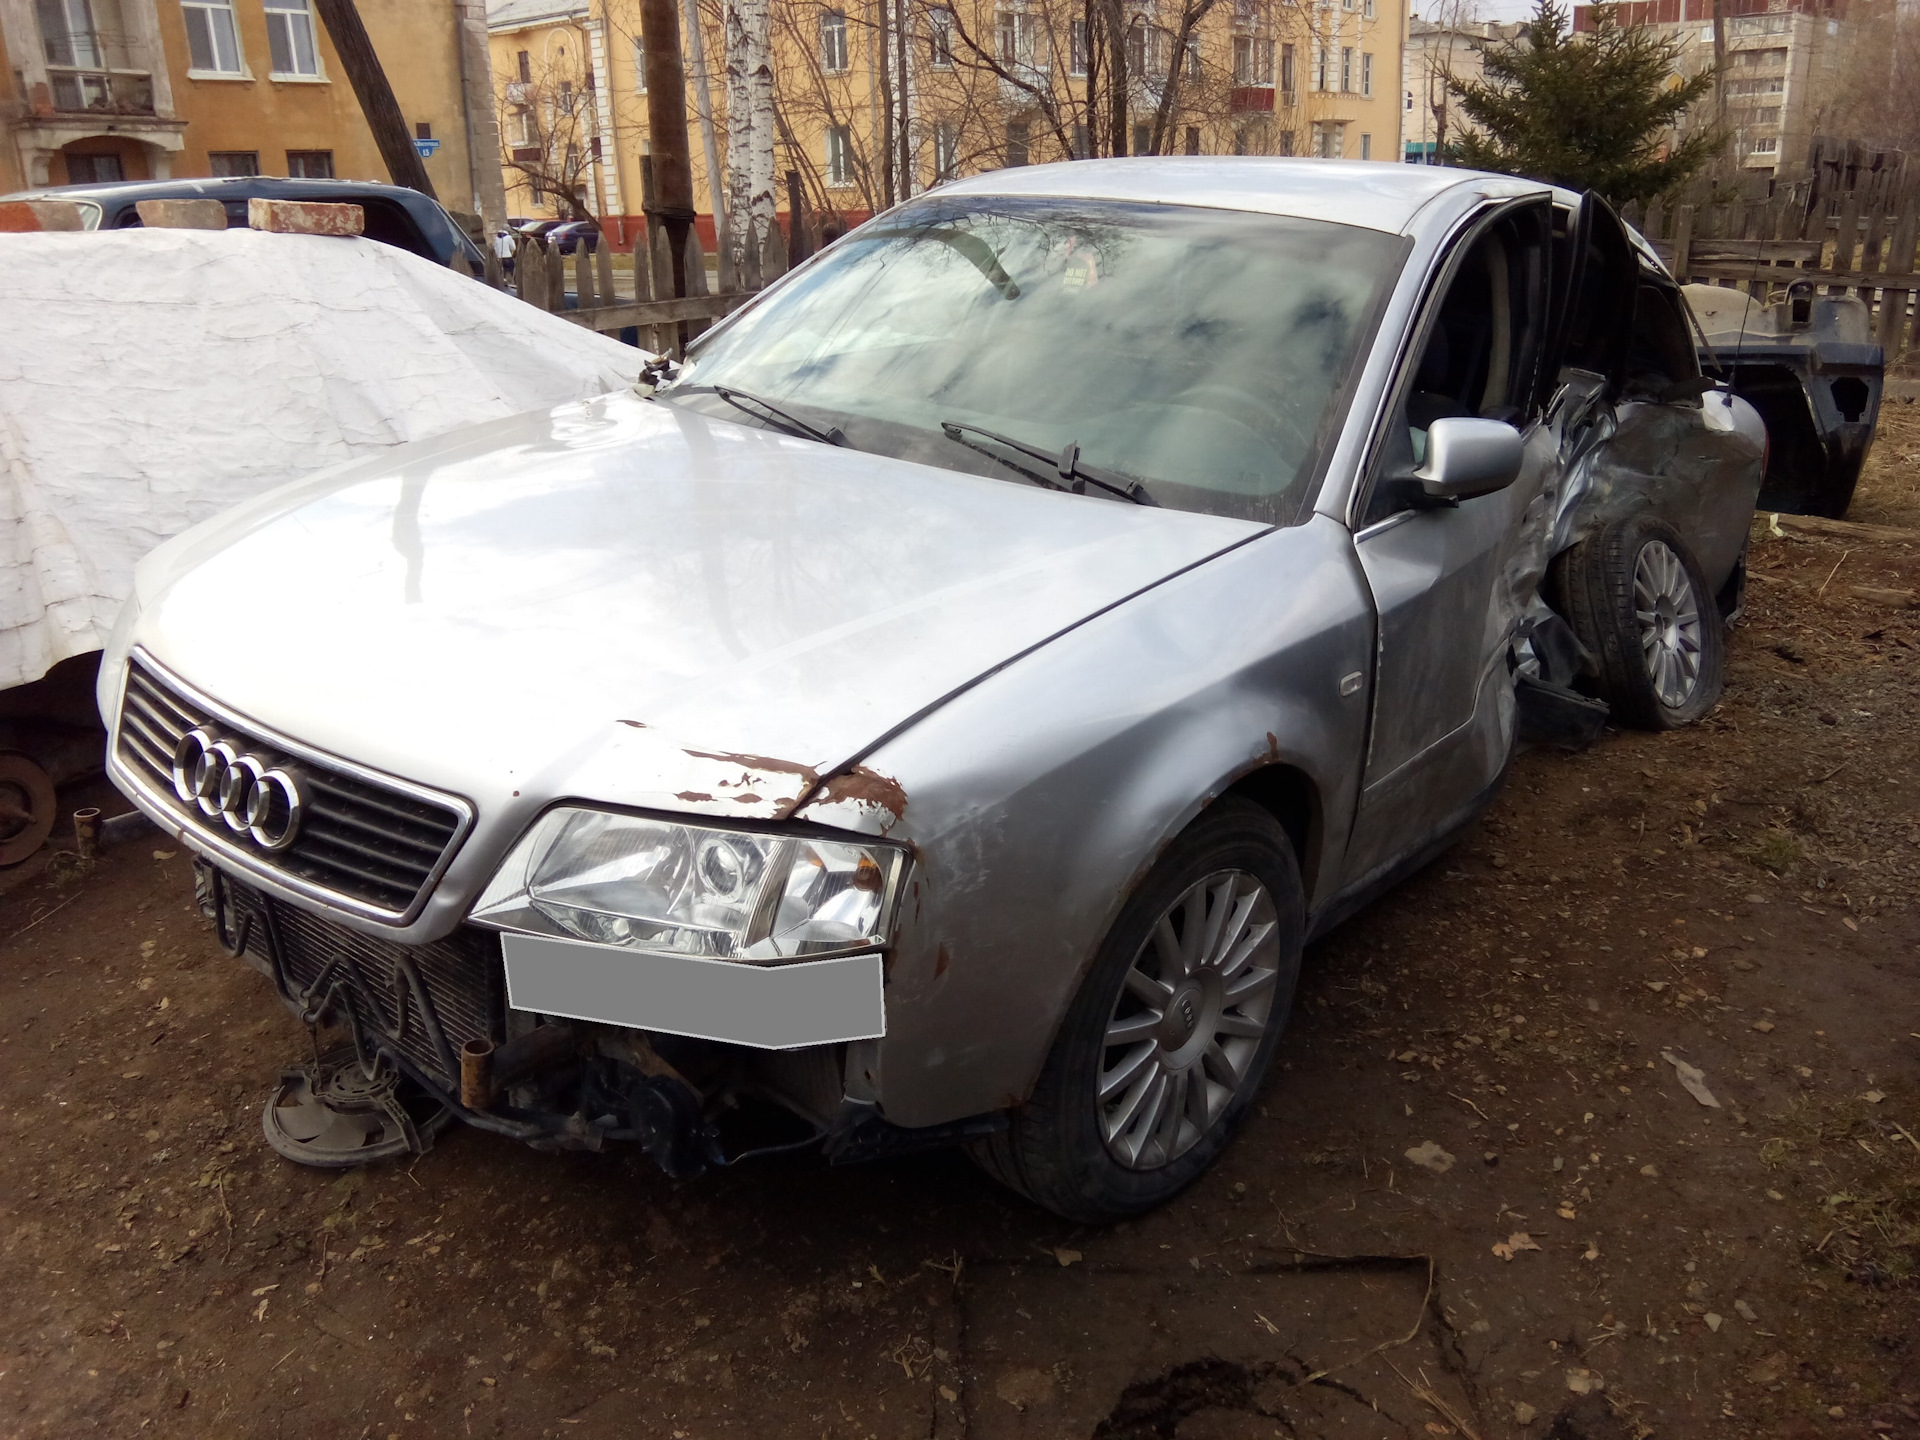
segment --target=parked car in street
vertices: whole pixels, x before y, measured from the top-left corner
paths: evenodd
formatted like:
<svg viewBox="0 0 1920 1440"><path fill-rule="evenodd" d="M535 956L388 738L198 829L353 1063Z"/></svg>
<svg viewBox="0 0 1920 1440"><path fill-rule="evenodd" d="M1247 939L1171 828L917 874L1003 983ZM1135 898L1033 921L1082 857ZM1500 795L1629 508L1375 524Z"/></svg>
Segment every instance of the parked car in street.
<svg viewBox="0 0 1920 1440"><path fill-rule="evenodd" d="M556 226L547 232L547 239L563 255L572 256L582 245L590 255L596 251L600 238L598 223L591 221L570 221Z"/></svg>
<svg viewBox="0 0 1920 1440"><path fill-rule="evenodd" d="M230 227L245 227L248 221L247 201L254 198L313 202L358 204L364 208L366 236L447 266L456 252L464 256L476 275L484 272L485 255L446 210L430 197L408 188L363 181L254 176L114 182L41 188L0 197L5 200L56 199L78 203L87 230L135 227L141 225L136 206L142 200L211 198L223 203Z"/></svg>
<svg viewBox="0 0 1920 1440"><path fill-rule="evenodd" d="M1253 158L1137 159L1006 169L951 184L879 216L770 288L628 393L417 445L285 490L170 542L145 560L100 672L113 778L143 811L199 854L202 898L227 949L261 969L294 1012L353 1039L289 1072L265 1114L269 1140L305 1163L342 1166L423 1147L449 1118L548 1147L641 1143L674 1175L807 1144L840 1161L962 1143L996 1176L1059 1215L1101 1222L1164 1202L1213 1163L1256 1098L1289 1015L1304 944L1437 855L1497 793L1522 727L1683 726L1713 706L1766 443L1754 409L1703 376L1673 281L1603 204L1525 181L1443 168Z"/></svg>

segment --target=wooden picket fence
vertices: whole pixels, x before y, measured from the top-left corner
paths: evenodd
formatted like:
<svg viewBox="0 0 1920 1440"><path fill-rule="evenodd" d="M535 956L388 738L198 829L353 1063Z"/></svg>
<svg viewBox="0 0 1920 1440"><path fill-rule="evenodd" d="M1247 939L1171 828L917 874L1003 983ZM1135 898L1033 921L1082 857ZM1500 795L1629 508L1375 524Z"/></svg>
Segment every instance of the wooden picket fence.
<svg viewBox="0 0 1920 1440"><path fill-rule="evenodd" d="M748 275L736 277L729 263L721 263L718 291L710 290L705 259L697 233L689 229L684 264L688 295L674 296L670 246L665 225L652 225L633 250L631 270L614 268L612 242L604 234L591 255L582 243L570 258L525 237L518 237L511 274L489 248L485 274L475 277L578 325L606 334L637 328L641 347L657 353L679 355L685 343L749 299L787 269L787 246L776 225L752 250ZM456 256L456 266L472 274L465 262Z"/></svg>
<svg viewBox="0 0 1920 1440"><path fill-rule="evenodd" d="M1915 260L1920 241L1920 156L1864 151L1855 144L1815 140L1804 179L1775 181L1759 176L1732 194L1703 188L1675 204L1627 205L1622 214L1650 241L1679 280L1745 288L1759 300L1795 281L1812 281L1826 295L1854 294L1867 304L1889 369L1920 366L1920 267Z"/></svg>

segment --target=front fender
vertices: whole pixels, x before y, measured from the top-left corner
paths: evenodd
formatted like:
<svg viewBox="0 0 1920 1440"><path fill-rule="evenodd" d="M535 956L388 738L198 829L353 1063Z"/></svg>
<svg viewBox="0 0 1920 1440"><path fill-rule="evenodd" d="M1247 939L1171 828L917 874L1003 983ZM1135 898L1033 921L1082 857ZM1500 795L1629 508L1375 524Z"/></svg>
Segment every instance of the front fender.
<svg viewBox="0 0 1920 1440"><path fill-rule="evenodd" d="M1351 821L1364 743L1374 617L1346 529L1318 516L1224 554L1102 615L974 686L865 759L863 772L898 787L885 808L833 798L834 786L801 817L860 828L876 826L912 845L915 857L888 971L886 1037L879 1046L878 1098L893 1123L916 1127L1019 1104L1031 1090L1062 1018L1118 910L1167 845L1220 793L1259 768L1286 764L1301 773L1320 801L1316 841L1333 864L1302 856L1303 871L1331 880Z"/></svg>

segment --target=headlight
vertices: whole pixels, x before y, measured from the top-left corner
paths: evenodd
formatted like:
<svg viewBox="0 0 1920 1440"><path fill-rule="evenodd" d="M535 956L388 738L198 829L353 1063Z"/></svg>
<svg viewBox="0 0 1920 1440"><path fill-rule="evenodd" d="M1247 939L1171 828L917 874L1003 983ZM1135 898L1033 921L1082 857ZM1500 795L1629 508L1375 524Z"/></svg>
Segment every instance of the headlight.
<svg viewBox="0 0 1920 1440"><path fill-rule="evenodd" d="M477 923L667 953L768 963L876 948L885 943L905 855L886 843L726 830L584 809L562 808L547 814L509 856L469 916Z"/></svg>

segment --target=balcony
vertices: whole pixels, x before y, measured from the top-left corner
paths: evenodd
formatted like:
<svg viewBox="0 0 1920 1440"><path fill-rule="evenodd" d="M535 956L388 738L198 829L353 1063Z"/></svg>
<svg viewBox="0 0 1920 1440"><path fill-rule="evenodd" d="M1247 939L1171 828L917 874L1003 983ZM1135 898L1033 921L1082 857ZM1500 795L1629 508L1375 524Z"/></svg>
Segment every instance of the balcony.
<svg viewBox="0 0 1920 1440"><path fill-rule="evenodd" d="M49 93L53 112L63 114L152 116L156 114L153 83L150 73L144 71L99 69L48 65Z"/></svg>
<svg viewBox="0 0 1920 1440"><path fill-rule="evenodd" d="M1271 112L1275 109L1275 91L1271 85L1234 86L1230 96L1230 109L1235 114Z"/></svg>

